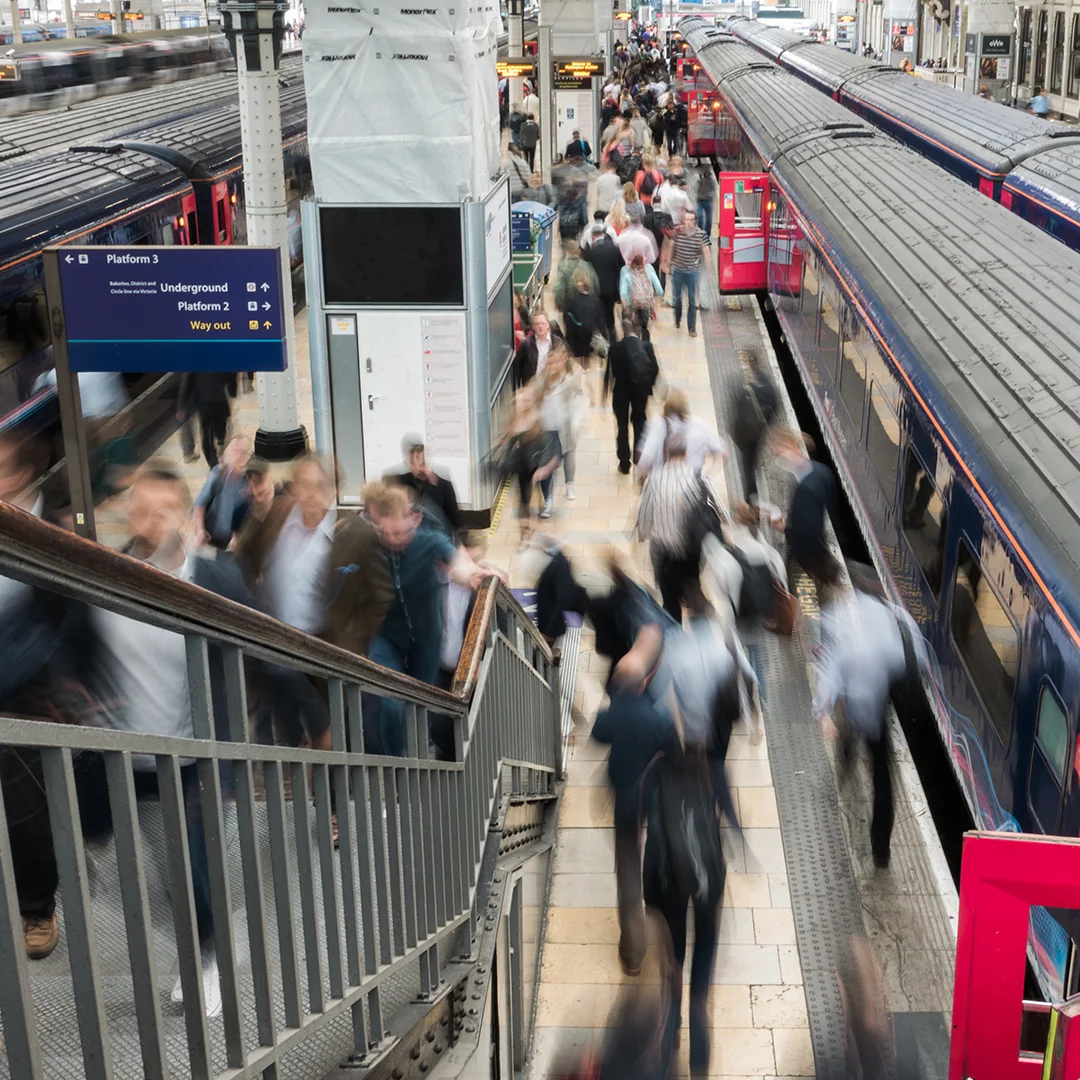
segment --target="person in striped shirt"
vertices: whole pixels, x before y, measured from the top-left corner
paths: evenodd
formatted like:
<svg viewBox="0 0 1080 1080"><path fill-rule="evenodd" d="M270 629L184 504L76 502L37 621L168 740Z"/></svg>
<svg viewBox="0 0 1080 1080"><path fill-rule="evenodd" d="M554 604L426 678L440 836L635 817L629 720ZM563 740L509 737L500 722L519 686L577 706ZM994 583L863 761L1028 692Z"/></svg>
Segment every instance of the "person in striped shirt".
<svg viewBox="0 0 1080 1080"><path fill-rule="evenodd" d="M704 248L710 244L710 239L697 225L695 212L687 209L683 216L682 224L673 236L670 259L674 305L675 327L680 329L683 306L683 292L687 293L687 324L690 337L696 337L697 297L697 287L698 275L704 261Z"/></svg>

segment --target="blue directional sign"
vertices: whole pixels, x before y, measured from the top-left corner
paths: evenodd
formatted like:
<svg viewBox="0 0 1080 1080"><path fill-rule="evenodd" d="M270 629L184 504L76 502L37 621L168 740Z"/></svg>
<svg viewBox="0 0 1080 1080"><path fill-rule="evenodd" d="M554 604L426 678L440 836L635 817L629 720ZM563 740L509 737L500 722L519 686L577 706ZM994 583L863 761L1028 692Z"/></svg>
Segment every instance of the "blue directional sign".
<svg viewBox="0 0 1080 1080"><path fill-rule="evenodd" d="M287 355L281 289L281 254L278 248L173 246L151 247L66 247L57 248L70 368L73 372L108 371L128 372L284 371Z"/></svg>

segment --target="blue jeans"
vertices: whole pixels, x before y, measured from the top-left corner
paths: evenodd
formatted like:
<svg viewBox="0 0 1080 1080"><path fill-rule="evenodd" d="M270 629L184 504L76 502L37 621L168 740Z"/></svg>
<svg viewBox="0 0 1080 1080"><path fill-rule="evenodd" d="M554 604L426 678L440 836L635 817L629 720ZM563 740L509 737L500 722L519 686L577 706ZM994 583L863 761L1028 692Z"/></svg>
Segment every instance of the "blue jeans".
<svg viewBox="0 0 1080 1080"><path fill-rule="evenodd" d="M696 213L697 225L706 235L711 237L712 233L713 213L713 203L711 199L699 199L697 203Z"/></svg>
<svg viewBox="0 0 1080 1080"><path fill-rule="evenodd" d="M413 638L405 650L378 634L372 641L368 656L372 662L408 675L430 685L436 685L439 677L441 635L421 641ZM407 748L406 717L405 703L400 700L365 695L364 706L365 717L379 715L378 731L379 751L384 755L405 756ZM427 738L427 731L420 731L419 738ZM373 730L366 724L365 736ZM367 744L365 750L373 753L373 748Z"/></svg>
<svg viewBox="0 0 1080 1080"><path fill-rule="evenodd" d="M686 290L688 299L687 325L690 332L696 332L696 316L697 312L696 291L698 271L673 269L671 274L675 321L677 328L680 324L682 317L682 300L684 288Z"/></svg>

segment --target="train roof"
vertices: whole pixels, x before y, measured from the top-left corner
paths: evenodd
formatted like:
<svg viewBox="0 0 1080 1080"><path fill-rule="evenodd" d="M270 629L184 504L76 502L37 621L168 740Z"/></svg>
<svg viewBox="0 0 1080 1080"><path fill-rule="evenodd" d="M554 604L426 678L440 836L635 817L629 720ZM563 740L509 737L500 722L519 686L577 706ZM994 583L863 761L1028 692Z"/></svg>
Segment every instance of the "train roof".
<svg viewBox="0 0 1080 1080"><path fill-rule="evenodd" d="M684 38L694 52L702 68L717 85L734 73L750 69L777 70L774 64L764 59L749 46L740 42L727 33L712 30L702 20L702 25L684 32Z"/></svg>
<svg viewBox="0 0 1080 1080"><path fill-rule="evenodd" d="M238 99L237 74L233 71L178 83L168 83L63 107L53 108L6 120L0 128L0 162L31 154L53 152L74 145L120 138L159 124L193 115ZM280 75L290 83L303 82L303 60L298 54L282 57Z"/></svg>
<svg viewBox="0 0 1080 1080"><path fill-rule="evenodd" d="M1019 165L1010 173L1005 186L1036 200L1075 224L1080 225L1080 141L1070 141L1043 152ZM1052 228L1047 228L1048 232L1054 233Z"/></svg>
<svg viewBox="0 0 1080 1080"><path fill-rule="evenodd" d="M1016 512L996 507L1013 534L1021 538L1030 528L1068 578L1074 602L1080 584L1080 371L1075 362L1075 342L1080 340L1080 318L1074 300L1080 293L1080 256L891 139L880 139L826 149L817 141L797 146L777 163L772 173L801 214L811 219L827 253L856 301L882 330L895 356L916 383L927 378L949 407L951 421L962 429L944 431L964 457L971 447L992 466L992 476L978 477L992 501L1003 489ZM1051 572L1049 588L1060 584Z"/></svg>
<svg viewBox="0 0 1080 1080"><path fill-rule="evenodd" d="M753 21L735 18L727 22L734 36L782 63L784 67L832 93L842 88L845 97L889 118L964 157L989 176L1002 177L1021 162L1056 145L1058 139L1080 140L1080 135L1074 127L1056 122L1049 123L1031 114L916 76L827 44L771 27L757 28Z"/></svg>
<svg viewBox="0 0 1080 1080"><path fill-rule="evenodd" d="M124 139L121 145L162 158L192 179L205 180L227 173L242 163L241 119L238 106L231 105L180 121L141 130L135 138ZM287 142L306 133L307 119L304 85L294 85L281 90L282 139Z"/></svg>
<svg viewBox="0 0 1080 1080"><path fill-rule="evenodd" d="M219 46L225 45L225 35L220 31L204 26L112 34L95 34L73 38L55 38L13 46L11 50L19 60L29 56L72 51L99 51L110 47L155 46L199 37ZM84 20L76 20L76 25L93 25Z"/></svg>
<svg viewBox="0 0 1080 1080"><path fill-rule="evenodd" d="M190 189L186 180L170 166L147 155L127 150L81 154L60 153L19 162L0 170L0 268L58 242L168 196L181 194Z"/></svg>

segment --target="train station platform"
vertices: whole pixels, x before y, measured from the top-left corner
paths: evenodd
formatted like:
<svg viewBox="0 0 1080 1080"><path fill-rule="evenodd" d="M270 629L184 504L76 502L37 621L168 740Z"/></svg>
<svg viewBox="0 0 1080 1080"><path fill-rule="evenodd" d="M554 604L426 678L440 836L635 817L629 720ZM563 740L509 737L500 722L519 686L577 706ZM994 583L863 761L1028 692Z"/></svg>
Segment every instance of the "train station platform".
<svg viewBox="0 0 1080 1080"><path fill-rule="evenodd" d="M711 1005L713 1048L710 1075L721 1077L844 1077L843 1009L837 973L851 937L864 935L872 945L894 1019L897 1061L890 1076L943 1079L948 1042L957 899L902 732L892 723L897 816L890 868L876 871L869 852L869 780L860 773L842 785L810 714L816 618L812 586L795 582L807 618L793 640L754 631L744 643L761 679L766 738L755 744L747 731L735 731L727 764L742 832L724 830L729 863ZM606 749L590 739L591 724L603 702L604 659L596 653L589 624L563 642L564 723L572 725L564 785L560 788L545 919L535 942L540 958L527 1076L544 1080L564 1053L600 1043L625 979L619 966L612 795L606 781ZM576 499L570 502L557 472L554 515L539 527L557 539L585 587L602 589L609 555L616 551L644 583L652 583L647 548L634 536L638 483L618 473L613 418L608 407L593 407L577 445ZM747 349L765 359L778 386L783 381L755 298L719 296L711 273L701 289L709 309L701 313L697 340L675 331L671 308L662 308L652 336L665 382L686 392L693 412L723 433L732 388L740 378ZM507 572L511 587L525 590L536 584L536 552L519 543L515 490L507 492L490 535L488 559ZM297 318L301 422L312 431L305 321ZM184 463L177 434L160 449L198 490L207 473L204 462ZM741 494L738 472L732 459L710 466L717 489L730 503ZM122 542L119 504L99 508L99 538L114 547ZM74 1046L57 1042L46 1075L78 1075ZM232 430L253 432L257 424L257 395L240 396ZM785 478L767 465L762 496L782 507L786 502ZM386 1003L406 1004L412 991L401 984L386 984ZM321 1075L313 1064L333 1056L337 1038L327 1042L327 1058L312 1057L295 1075ZM659 966L652 948L639 980L658 982ZM684 1036L676 1075L688 1074ZM48 962L58 976L67 961L60 952ZM216 1058L222 1045L212 1026ZM118 997L109 1009L124 1011ZM787 423L796 425L789 402Z"/></svg>

